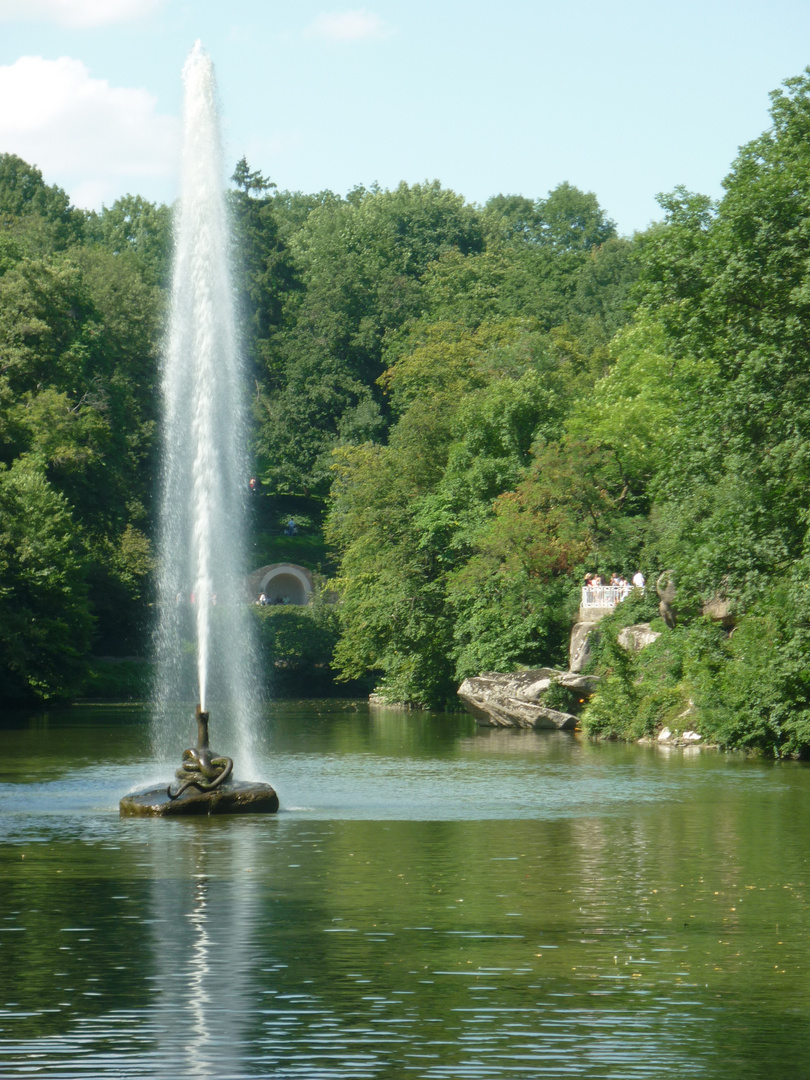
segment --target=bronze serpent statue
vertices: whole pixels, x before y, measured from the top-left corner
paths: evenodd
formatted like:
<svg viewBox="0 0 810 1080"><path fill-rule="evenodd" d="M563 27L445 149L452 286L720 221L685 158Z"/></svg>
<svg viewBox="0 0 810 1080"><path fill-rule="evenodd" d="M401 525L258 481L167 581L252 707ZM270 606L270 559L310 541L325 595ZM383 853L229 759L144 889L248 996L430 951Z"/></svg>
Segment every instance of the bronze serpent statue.
<svg viewBox="0 0 810 1080"><path fill-rule="evenodd" d="M192 786L203 792L211 791L221 786L231 774L233 769L233 760L225 756L215 756L209 746L208 726L209 714L198 704L196 708L198 735L196 748L184 750L182 757L182 763L175 775L181 783L177 790L173 792L171 783L166 790L170 800L176 799Z"/></svg>

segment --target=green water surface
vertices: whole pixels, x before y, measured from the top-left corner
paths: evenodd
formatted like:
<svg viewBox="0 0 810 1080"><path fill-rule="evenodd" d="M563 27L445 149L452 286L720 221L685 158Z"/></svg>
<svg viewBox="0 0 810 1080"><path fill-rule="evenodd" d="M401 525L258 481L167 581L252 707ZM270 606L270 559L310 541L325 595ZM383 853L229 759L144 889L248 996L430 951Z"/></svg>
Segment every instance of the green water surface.
<svg viewBox="0 0 810 1080"><path fill-rule="evenodd" d="M370 711L360 704L310 702L268 706L259 773L278 789L283 810L274 817L171 820L118 819L119 796L162 777L148 756L147 716L140 708L98 708L8 719L0 732L0 1076L213 1078L460 1078L616 1077L797 1080L810 1074L810 939L806 888L810 847L810 770L799 764L578 741L573 735L477 729L469 718Z"/></svg>

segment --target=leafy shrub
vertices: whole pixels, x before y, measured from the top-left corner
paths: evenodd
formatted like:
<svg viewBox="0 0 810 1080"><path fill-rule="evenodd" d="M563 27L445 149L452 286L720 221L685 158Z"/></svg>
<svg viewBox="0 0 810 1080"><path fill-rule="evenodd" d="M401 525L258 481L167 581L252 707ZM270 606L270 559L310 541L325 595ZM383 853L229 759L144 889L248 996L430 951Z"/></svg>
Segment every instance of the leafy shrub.
<svg viewBox="0 0 810 1080"><path fill-rule="evenodd" d="M80 697L92 699L143 701L149 699L154 672L154 665L145 660L133 658L117 659L92 658L89 663L89 669L79 692Z"/></svg>
<svg viewBox="0 0 810 1080"><path fill-rule="evenodd" d="M805 578L806 565L802 561L787 580L780 582L767 591L742 619L723 649L722 663L716 663L712 670L703 672L705 690L702 703L702 713L707 733L723 745L753 749L777 756L787 755L805 757L810 753L810 674L807 663L810 641L807 600L810 589Z"/></svg>
<svg viewBox="0 0 810 1080"><path fill-rule="evenodd" d="M274 696L304 695L309 696L322 696L335 691L334 673L330 667L338 634L338 619L335 605L327 603L319 596L308 606L286 605L254 606L253 611L257 622L262 678L267 692Z"/></svg>

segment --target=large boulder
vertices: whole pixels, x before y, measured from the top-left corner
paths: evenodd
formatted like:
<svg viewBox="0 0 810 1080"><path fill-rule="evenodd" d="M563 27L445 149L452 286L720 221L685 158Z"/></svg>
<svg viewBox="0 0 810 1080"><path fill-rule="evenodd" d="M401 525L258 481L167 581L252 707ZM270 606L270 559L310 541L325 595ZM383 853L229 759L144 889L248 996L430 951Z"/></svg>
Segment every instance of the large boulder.
<svg viewBox="0 0 810 1080"><path fill-rule="evenodd" d="M719 622L727 629L731 629L735 627L736 623L736 616L732 604L728 599L721 595L717 594L703 604L702 610L702 614L708 617L714 621Z"/></svg>
<svg viewBox="0 0 810 1080"><path fill-rule="evenodd" d="M598 677L543 668L506 674L487 672L477 677L465 679L457 691L467 710L475 717L477 723L483 726L571 730L576 726L577 716L571 712L564 712L544 704L544 697L553 686L562 687L571 691L570 698L582 702L592 695L598 682Z"/></svg>
<svg viewBox="0 0 810 1080"><path fill-rule="evenodd" d="M656 640L661 636L660 631L653 631L649 623L640 623L625 627L618 634L618 643L626 650L632 652L638 652Z"/></svg>

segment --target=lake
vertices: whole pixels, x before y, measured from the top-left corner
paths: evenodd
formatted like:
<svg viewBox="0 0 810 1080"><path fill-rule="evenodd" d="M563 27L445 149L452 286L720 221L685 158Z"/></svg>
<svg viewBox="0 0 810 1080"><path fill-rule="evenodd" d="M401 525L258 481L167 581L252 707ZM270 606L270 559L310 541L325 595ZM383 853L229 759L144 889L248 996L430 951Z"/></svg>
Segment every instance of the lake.
<svg viewBox="0 0 810 1080"><path fill-rule="evenodd" d="M469 717L370 710L362 702L330 701L268 704L260 775L279 791L282 809L276 817L119 820L118 799L128 791L167 778L148 761L147 713L137 706L88 707L3 720L0 788L2 888L0 892L0 1076L79 1078L300 1078L304 1080L498 1080L548 1077L796 1080L810 1069L810 925L807 890L810 846L810 770L802 764L765 762L737 756L586 742L571 734L478 729Z"/></svg>

